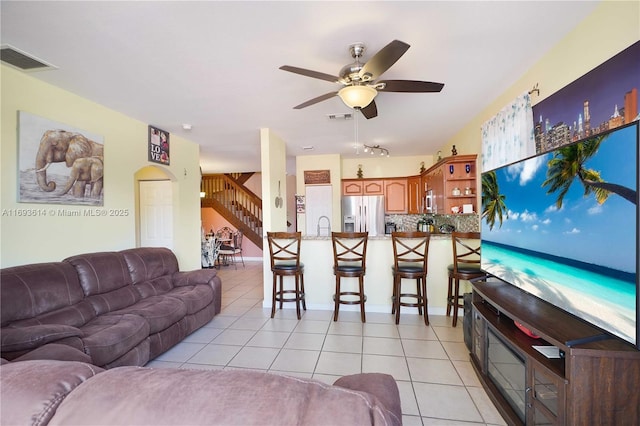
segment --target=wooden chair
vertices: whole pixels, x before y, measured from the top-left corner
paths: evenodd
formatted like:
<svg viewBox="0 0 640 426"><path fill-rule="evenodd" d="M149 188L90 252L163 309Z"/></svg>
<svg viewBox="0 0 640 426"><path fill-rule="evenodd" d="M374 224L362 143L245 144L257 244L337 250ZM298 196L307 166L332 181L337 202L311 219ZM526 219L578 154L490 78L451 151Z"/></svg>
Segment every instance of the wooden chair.
<svg viewBox="0 0 640 426"><path fill-rule="evenodd" d="M458 316L458 310L464 306L461 302L463 295L459 295L460 280L469 280L485 276L480 267L480 232L453 232L451 235L453 250L453 263L448 266L448 287L446 315L449 316L453 307L453 315L452 326L456 328Z"/></svg>
<svg viewBox="0 0 640 426"><path fill-rule="evenodd" d="M368 238L368 232L331 232L334 258L334 274L336 278L336 286L335 293L333 297L334 303L334 321L337 321L338 317L340 304L354 305L360 304L361 321L366 323L365 308L366 296L364 292L364 278L366 271L366 253ZM341 286L341 278L354 277L358 278L358 291L342 291ZM350 296L356 296L355 299Z"/></svg>
<svg viewBox="0 0 640 426"><path fill-rule="evenodd" d="M271 314L271 319L275 316L276 302L279 302L279 308L282 309L284 302L296 302L296 308L297 318L301 319L300 303L305 311L306 309L304 282L304 265L300 262L301 232L267 232L267 237L270 255L271 270L273 274L272 307ZM283 278L286 276L294 276L295 280L294 289L285 290L283 286ZM292 293L293 297L286 297ZM279 276L279 287L277 284Z"/></svg>
<svg viewBox="0 0 640 426"><path fill-rule="evenodd" d="M417 307L419 314L424 316L425 325L429 325L427 305L428 300L426 283L427 271L428 251L430 239L430 234L425 232L392 232L392 241L394 257L394 263L392 267L393 279L393 289L392 314L396 314L395 323L399 324L401 306L410 307ZM416 293L402 293L401 287L402 279L416 279ZM415 302L403 301L402 298L414 298Z"/></svg>

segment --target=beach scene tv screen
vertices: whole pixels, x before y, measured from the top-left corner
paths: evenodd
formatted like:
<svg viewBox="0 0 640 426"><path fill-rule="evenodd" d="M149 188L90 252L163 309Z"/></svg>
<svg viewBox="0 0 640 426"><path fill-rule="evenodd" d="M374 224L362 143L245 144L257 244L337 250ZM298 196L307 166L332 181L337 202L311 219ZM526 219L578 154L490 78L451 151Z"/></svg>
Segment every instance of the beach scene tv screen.
<svg viewBox="0 0 640 426"><path fill-rule="evenodd" d="M483 213L481 225L482 252L481 261L483 270L565 310L637 346L637 320L638 174L638 127L636 123L608 133L558 148L552 151L482 174L482 197Z"/></svg>

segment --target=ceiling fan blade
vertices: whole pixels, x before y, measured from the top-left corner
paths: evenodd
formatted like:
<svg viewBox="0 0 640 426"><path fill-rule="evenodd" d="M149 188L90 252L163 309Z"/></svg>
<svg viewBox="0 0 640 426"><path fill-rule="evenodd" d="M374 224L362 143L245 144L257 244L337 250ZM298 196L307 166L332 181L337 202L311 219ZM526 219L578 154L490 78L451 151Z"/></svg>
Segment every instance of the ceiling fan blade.
<svg viewBox="0 0 640 426"><path fill-rule="evenodd" d="M410 45L398 40L394 40L387 45L375 54L362 68L359 73L360 77L365 81L376 80L386 71L409 49Z"/></svg>
<svg viewBox="0 0 640 426"><path fill-rule="evenodd" d="M306 107L320 102L331 98L337 95L339 93L336 91L334 92L330 92L307 101L301 104L294 107L294 109L301 109Z"/></svg>
<svg viewBox="0 0 640 426"><path fill-rule="evenodd" d="M306 76L310 77L324 80L337 83L339 81L339 77L315 71L302 68L285 65L278 68L279 69Z"/></svg>
<svg viewBox="0 0 640 426"><path fill-rule="evenodd" d="M369 119L374 118L378 115L377 112L377 107L375 101L372 101L370 104L365 107L360 109L361 112L365 118Z"/></svg>
<svg viewBox="0 0 640 426"><path fill-rule="evenodd" d="M391 92L422 93L427 92L440 92L445 85L441 83L410 80L383 80L375 83L380 85L382 82L385 86L382 88L377 88L378 91Z"/></svg>

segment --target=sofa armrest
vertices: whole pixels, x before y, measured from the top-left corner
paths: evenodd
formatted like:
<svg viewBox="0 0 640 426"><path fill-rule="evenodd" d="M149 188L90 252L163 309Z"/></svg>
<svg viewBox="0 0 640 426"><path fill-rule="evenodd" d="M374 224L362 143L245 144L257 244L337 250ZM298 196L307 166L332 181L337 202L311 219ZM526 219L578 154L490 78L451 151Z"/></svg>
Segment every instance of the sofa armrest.
<svg viewBox="0 0 640 426"><path fill-rule="evenodd" d="M402 415L401 402L398 387L393 377L387 374L379 373L363 373L344 376L333 382L335 386L368 393L376 397L391 414L400 426L402 423Z"/></svg>
<svg viewBox="0 0 640 426"><path fill-rule="evenodd" d="M83 337L82 331L75 327L59 324L43 324L31 326L13 328L9 327L1 329L1 352L9 352L33 349L49 343L70 337Z"/></svg>
<svg viewBox="0 0 640 426"><path fill-rule="evenodd" d="M204 270L182 271L174 273L172 277L173 285L177 287L181 286L185 286L201 284L207 284L211 285L212 281L217 274L217 271L213 269L202 269Z"/></svg>
<svg viewBox="0 0 640 426"><path fill-rule="evenodd" d="M87 363L63 361L43 360L45 361L29 361L6 363L1 366L2 385L0 389L0 397L2 401L2 409L0 413L0 423L4 425L47 425L66 398L79 386L105 370ZM101 420L91 417L85 417L84 421L79 423L95 422Z"/></svg>

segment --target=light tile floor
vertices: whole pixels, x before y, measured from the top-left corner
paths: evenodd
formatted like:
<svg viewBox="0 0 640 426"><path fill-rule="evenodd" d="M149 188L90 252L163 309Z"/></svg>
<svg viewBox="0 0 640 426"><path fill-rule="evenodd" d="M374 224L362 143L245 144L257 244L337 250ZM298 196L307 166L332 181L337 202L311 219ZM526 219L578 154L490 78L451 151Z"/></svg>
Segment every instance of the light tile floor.
<svg viewBox="0 0 640 426"><path fill-rule="evenodd" d="M395 325L393 315L380 313L367 313L367 323L361 324L359 311L341 311L338 322L332 322L332 311L303 311L302 320L296 320L295 309L277 310L275 318L270 319L270 309L262 308L263 290L262 263L246 261L246 268L224 268L218 271L223 287L222 312L206 325L189 336L182 342L146 365L153 367L170 367L200 369L217 369L240 368L279 372L333 383L339 376L363 372L385 372L395 378L400 389L404 425L501 425L505 424L480 384L470 363L467 349L463 342L462 327L452 328L450 318L430 315L430 326L426 327L420 315L403 314L399 325Z"/></svg>

